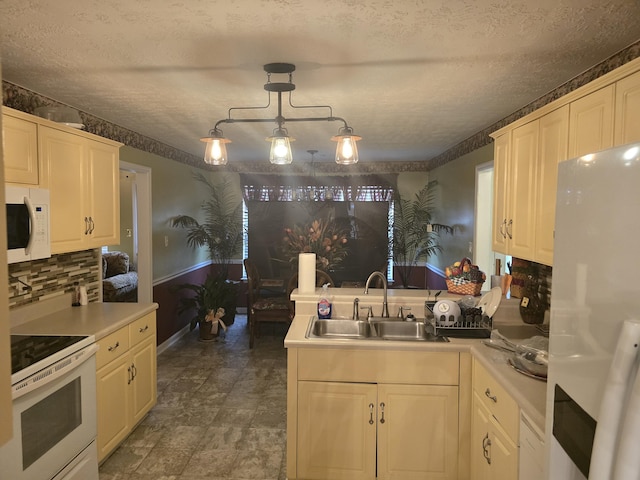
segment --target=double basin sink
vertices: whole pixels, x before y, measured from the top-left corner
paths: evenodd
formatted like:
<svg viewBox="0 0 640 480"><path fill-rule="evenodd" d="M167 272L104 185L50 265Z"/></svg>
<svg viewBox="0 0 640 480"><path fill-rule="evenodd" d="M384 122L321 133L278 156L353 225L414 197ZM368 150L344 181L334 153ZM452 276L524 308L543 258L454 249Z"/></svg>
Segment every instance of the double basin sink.
<svg viewBox="0 0 640 480"><path fill-rule="evenodd" d="M424 320L408 321L383 317L376 317L366 320L334 319L319 319L314 316L310 321L306 336L308 338L320 338L362 340L379 340L445 342L450 341L445 337L434 335L430 325L425 325Z"/></svg>

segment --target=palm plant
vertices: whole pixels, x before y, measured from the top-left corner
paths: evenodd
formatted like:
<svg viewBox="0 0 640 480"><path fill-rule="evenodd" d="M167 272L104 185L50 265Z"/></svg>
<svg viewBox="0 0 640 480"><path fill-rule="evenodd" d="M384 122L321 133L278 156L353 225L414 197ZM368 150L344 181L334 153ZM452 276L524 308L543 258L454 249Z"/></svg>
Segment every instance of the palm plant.
<svg viewBox="0 0 640 480"><path fill-rule="evenodd" d="M207 247L210 258L219 269L220 276L226 280L231 259L238 252L242 242L242 224L241 220L242 204L233 196L229 194L230 184L226 180L218 184L212 184L201 172L194 172L193 177L206 186L209 192L208 200L203 201L201 207L205 215L205 220L202 224L196 219L187 215L178 215L172 219L172 226L187 229L187 243L191 248Z"/></svg>
<svg viewBox="0 0 640 480"><path fill-rule="evenodd" d="M434 194L433 189L437 182L433 181L428 183L416 194L413 200L398 198L395 203L394 221L391 226L392 232L392 239L390 256L394 262L395 268L399 275L401 284L405 287L409 286L409 281L413 269L419 260L426 260L430 256L442 251L442 247L438 244L439 232L453 234L452 226L432 222Z"/></svg>
<svg viewBox="0 0 640 480"><path fill-rule="evenodd" d="M205 220L202 224L196 219L187 215L180 215L172 219L172 227L187 229L187 244L193 248L206 247L210 257L218 271L216 276L209 275L203 284L181 284L176 287L176 291L185 290L192 293L193 297L181 298L180 314L195 307L196 315L191 321L191 330L198 323L202 326L207 312L221 308L225 309L224 321L229 325L233 323L237 301L238 286L228 279L229 267L232 258L241 248L243 231L241 219L242 205L234 196L229 194L230 185L226 180L218 184L212 184L201 172L193 172L193 178L207 187L209 194L208 199L202 202L201 207L205 215Z"/></svg>

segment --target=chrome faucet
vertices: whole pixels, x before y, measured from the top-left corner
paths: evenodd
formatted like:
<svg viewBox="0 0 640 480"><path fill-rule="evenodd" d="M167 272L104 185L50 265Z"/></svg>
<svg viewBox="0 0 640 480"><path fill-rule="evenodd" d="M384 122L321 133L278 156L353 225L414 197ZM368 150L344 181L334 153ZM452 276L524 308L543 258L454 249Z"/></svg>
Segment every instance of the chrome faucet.
<svg viewBox="0 0 640 480"><path fill-rule="evenodd" d="M382 272L378 271L374 271L368 278L365 285L364 294L368 294L369 285L372 279L377 276L381 278L383 283L384 294L383 299L383 307L381 316L387 318L389 317L388 305L387 300L387 292L388 286L386 276Z"/></svg>
<svg viewBox="0 0 640 480"><path fill-rule="evenodd" d="M359 298L355 297L353 303L353 320L359 320Z"/></svg>

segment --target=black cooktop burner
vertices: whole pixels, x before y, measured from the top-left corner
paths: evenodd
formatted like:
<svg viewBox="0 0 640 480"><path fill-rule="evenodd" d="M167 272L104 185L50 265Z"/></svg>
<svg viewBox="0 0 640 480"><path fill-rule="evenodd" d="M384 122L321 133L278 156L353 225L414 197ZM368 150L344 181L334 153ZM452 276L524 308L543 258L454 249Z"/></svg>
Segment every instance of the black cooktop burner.
<svg viewBox="0 0 640 480"><path fill-rule="evenodd" d="M85 336L55 336L33 335L11 335L11 355L12 375L23 369L28 367L86 338Z"/></svg>

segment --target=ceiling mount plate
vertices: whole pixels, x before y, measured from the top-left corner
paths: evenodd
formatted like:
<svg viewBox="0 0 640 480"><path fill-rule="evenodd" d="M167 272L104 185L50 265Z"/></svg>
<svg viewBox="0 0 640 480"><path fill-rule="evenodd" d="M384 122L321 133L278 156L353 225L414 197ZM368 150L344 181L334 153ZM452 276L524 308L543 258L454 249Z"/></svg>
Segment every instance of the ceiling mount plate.
<svg viewBox="0 0 640 480"><path fill-rule="evenodd" d="M295 65L288 63L271 63L263 65L264 71L270 74L284 74L291 73L295 71Z"/></svg>

